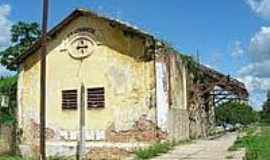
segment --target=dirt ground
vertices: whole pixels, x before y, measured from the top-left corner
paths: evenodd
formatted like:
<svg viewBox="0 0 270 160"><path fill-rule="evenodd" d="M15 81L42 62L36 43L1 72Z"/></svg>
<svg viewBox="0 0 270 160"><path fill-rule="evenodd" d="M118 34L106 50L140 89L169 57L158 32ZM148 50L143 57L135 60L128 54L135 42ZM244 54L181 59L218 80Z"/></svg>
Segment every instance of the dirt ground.
<svg viewBox="0 0 270 160"><path fill-rule="evenodd" d="M193 160L229 160L227 159L234 160L240 160L244 157L245 153L243 150L234 152L228 151L228 148L232 146L237 137L237 133L227 133L227 134L219 138L212 140L198 140L193 143L176 147L174 150L168 153L158 157L154 158L150 160Z"/></svg>

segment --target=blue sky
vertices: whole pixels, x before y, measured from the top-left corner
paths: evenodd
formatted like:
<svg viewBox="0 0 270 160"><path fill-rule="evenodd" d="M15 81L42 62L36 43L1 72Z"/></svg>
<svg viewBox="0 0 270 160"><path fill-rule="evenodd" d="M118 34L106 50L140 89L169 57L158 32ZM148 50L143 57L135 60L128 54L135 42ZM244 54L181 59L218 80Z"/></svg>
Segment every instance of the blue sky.
<svg viewBox="0 0 270 160"><path fill-rule="evenodd" d="M270 0L205 0L201 1L195 0L169 0L165 1L157 0L67 0L50 0L50 12L49 23L50 27L54 26L74 9L79 7L91 9L103 14L118 18L129 22L167 41L173 45L181 52L188 54L194 54L198 48L200 56L200 61L222 72L231 74L246 82L247 85L252 94L252 102L259 106L265 95L265 89L270 87L270 70L266 69L270 61L270 48L265 45L268 40L270 45ZM20 21L33 21L40 22L42 5L41 0L0 0L0 6L9 6L9 8L2 7L2 12L8 12L8 14L2 13L6 23L1 22L1 7L0 8L0 30L6 30L10 25ZM1 47L1 38L8 36L0 33L0 48L4 48L8 44L3 42ZM0 67L0 71L3 75L8 73ZM260 73L262 69L267 73ZM259 58L264 54L264 58Z"/></svg>

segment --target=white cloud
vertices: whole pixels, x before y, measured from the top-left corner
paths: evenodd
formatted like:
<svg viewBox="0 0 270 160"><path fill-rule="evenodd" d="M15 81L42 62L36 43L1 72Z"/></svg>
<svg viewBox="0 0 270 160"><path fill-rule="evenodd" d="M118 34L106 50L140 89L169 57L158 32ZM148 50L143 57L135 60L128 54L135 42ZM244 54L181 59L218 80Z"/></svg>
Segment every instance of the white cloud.
<svg viewBox="0 0 270 160"><path fill-rule="evenodd" d="M270 60L270 27L262 27L260 31L255 34L255 35L251 40L250 45L248 51L251 56L252 60L252 61L257 62L261 62L266 60Z"/></svg>
<svg viewBox="0 0 270 160"><path fill-rule="evenodd" d="M241 68L238 73L239 77L239 79L246 83L246 85L248 89L251 94L251 100L258 105L261 105L265 99L266 92L270 87L270 27L262 27L260 31L258 32L251 38L249 46L247 50L247 53L251 60L249 64Z"/></svg>
<svg viewBox="0 0 270 160"><path fill-rule="evenodd" d="M266 78L270 77L270 59L268 59L266 60L261 62L257 62L251 63L246 66L242 67L239 72L239 75L242 76L246 76L248 75L260 78Z"/></svg>
<svg viewBox="0 0 270 160"><path fill-rule="evenodd" d="M244 54L244 50L241 45L241 42L239 41L235 41L233 45L232 52L232 56L235 57L239 57L243 55Z"/></svg>
<svg viewBox="0 0 270 160"><path fill-rule="evenodd" d="M247 3L255 13L267 19L270 19L270 0L246 0Z"/></svg>
<svg viewBox="0 0 270 160"><path fill-rule="evenodd" d="M2 5L0 5L0 51L4 49L9 45L10 39L10 32L11 22L8 18L9 14L10 16L11 9L10 5L6 4ZM0 76L5 76L9 75L14 74L14 73L7 70L2 66L0 64Z"/></svg>
<svg viewBox="0 0 270 160"><path fill-rule="evenodd" d="M243 67L239 72L239 76L241 80L243 80L246 84L248 89L251 93L251 101L257 104L261 105L265 99L267 90L270 89L270 32L270 27L262 27L260 31L256 33L250 42L247 52L250 58L251 62L247 65ZM245 0L252 10L253 12L267 20L270 20L270 0Z"/></svg>
<svg viewBox="0 0 270 160"><path fill-rule="evenodd" d="M4 5L0 5L0 49L6 48L9 43L10 39L10 32L11 22L8 18L9 15L11 11L11 9L10 5L6 4Z"/></svg>
<svg viewBox="0 0 270 160"><path fill-rule="evenodd" d="M261 109L262 105L265 101L266 100L266 96L267 88L269 88L270 86L270 78L260 78L252 76L247 76L241 77L242 76L238 77L238 79L243 82L245 82L245 84L250 94L250 98L249 98L251 105L255 107L256 111L257 110Z"/></svg>
<svg viewBox="0 0 270 160"><path fill-rule="evenodd" d="M264 92L268 90L266 89L270 87L270 77L268 78L259 78L254 76L250 76L248 75L246 76L239 76L238 80L245 82L246 86L250 93L251 92Z"/></svg>

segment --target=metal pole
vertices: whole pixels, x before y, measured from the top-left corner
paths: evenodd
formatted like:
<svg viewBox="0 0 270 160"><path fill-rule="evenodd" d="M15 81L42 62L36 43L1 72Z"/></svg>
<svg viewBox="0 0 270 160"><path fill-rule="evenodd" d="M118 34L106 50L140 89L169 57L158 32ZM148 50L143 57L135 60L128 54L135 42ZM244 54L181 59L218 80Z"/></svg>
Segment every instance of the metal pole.
<svg viewBox="0 0 270 160"><path fill-rule="evenodd" d="M46 160L46 64L47 44L47 36L48 16L48 7L49 3L48 0L43 0L43 9L42 28L42 32L40 60L41 60L40 69L40 159L42 160Z"/></svg>
<svg viewBox="0 0 270 160"><path fill-rule="evenodd" d="M83 83L82 82L81 87L80 92L81 90L80 99L80 137L78 146L79 148L78 147L79 151L78 149L78 155L77 159L80 160L84 159L85 143L85 97L84 99L85 95L85 87Z"/></svg>

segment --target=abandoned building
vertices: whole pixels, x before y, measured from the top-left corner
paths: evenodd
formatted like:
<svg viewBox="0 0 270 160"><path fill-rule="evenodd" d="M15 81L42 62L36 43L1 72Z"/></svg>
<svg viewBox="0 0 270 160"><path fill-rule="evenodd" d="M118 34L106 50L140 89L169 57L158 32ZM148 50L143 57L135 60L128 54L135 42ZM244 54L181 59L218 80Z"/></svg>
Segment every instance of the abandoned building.
<svg viewBox="0 0 270 160"><path fill-rule="evenodd" d="M78 141L83 138L85 147L84 153L89 156L101 157L109 154L113 156L117 153L123 156L133 151L134 148L142 147L152 143L164 140L184 140L206 136L214 125L214 106L222 100L245 100L249 97L244 84L228 76L195 62L190 58L179 53L165 43L129 24L109 17L98 15L90 11L78 8L48 33L47 73L46 78L47 93L46 98L46 141L47 155L69 156L76 155ZM28 51L20 56L16 61L20 66L18 81L18 126L21 131L19 148L23 155L34 156L38 153L39 145L40 68L40 50L41 42L37 41Z"/></svg>

